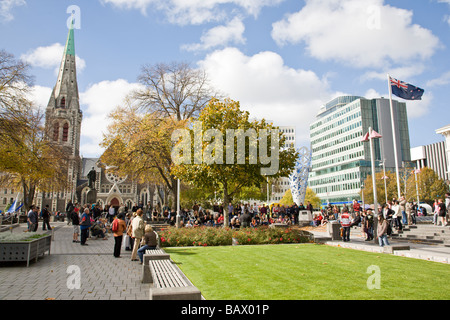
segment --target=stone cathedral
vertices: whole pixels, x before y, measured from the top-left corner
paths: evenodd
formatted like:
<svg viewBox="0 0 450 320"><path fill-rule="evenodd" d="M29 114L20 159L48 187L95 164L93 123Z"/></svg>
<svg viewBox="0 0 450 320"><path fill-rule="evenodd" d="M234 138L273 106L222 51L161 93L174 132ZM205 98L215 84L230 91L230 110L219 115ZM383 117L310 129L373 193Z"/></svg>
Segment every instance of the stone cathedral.
<svg viewBox="0 0 450 320"><path fill-rule="evenodd" d="M53 142L62 146L69 157L69 164L67 170L69 185L69 189L63 192L38 193L35 199L36 205L42 207L48 204L51 210L64 212L69 199L74 203L87 204L87 194L89 190L87 174L94 168L96 172L95 187L97 195L97 203L102 207L109 205L117 207L122 204L130 209L140 203L148 210L148 205L152 207L159 204L162 206L165 202L163 189L159 186L146 183L138 183L130 178L118 176L107 170L107 165L99 162L99 158L81 158L80 151L81 125L83 116L80 105L77 79L74 31L73 26L69 31L56 83L54 87L46 109L45 124L49 137Z"/></svg>

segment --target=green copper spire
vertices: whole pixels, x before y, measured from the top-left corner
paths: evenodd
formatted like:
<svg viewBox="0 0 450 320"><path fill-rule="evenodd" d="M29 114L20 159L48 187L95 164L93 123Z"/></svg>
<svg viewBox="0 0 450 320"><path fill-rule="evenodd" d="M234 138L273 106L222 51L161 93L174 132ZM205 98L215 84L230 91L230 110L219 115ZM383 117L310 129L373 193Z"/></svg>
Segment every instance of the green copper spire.
<svg viewBox="0 0 450 320"><path fill-rule="evenodd" d="M65 48L65 54L68 55L75 56L75 52L74 35L74 30L73 25L74 27L74 21L72 17L72 20L71 27L70 27Z"/></svg>

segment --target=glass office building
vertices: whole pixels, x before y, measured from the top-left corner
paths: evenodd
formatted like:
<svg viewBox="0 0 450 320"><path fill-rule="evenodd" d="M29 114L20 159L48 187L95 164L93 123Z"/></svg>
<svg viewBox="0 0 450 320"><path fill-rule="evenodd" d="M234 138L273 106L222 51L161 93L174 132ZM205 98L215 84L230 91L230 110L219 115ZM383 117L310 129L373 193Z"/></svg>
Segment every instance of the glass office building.
<svg viewBox="0 0 450 320"><path fill-rule="evenodd" d="M312 154L312 165L308 185L321 199L323 204L337 204L348 203L355 199L360 200L361 187L367 176L371 174L371 164L370 145L361 141L363 137L371 127L384 137L374 140L374 149L377 171L382 169L383 159L387 171L395 172L394 146L391 119L390 104L388 99L367 99L356 96L341 96L329 102L321 108L315 122L310 125L310 134ZM394 100L393 105L396 134L397 155L400 167L411 160L406 104Z"/></svg>

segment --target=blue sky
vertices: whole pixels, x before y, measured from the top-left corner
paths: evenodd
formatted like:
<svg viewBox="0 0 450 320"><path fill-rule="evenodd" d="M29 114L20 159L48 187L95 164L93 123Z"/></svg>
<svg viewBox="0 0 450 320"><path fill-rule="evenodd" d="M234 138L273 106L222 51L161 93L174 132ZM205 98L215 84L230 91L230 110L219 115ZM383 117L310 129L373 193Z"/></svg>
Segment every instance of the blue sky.
<svg viewBox="0 0 450 320"><path fill-rule="evenodd" d="M422 101L407 102L411 147L429 144L445 139L434 131L450 123L448 96L450 85L450 0L193 0L91 0L77 1L47 0L0 0L0 48L28 62L35 80L33 97L38 105L45 107L56 80L56 75L68 31L66 23L70 6L76 5L80 24L75 33L79 90L83 117L81 152L84 157L98 157L103 152L98 145L109 122L107 115L120 103L129 91L140 87L137 81L142 65L149 64L179 62L190 62L193 68L205 68L212 83L227 96L237 101L255 117L273 120L275 124L297 126L297 147L309 146L309 124L314 120L321 105L342 94L357 95L369 98L388 97L387 72L396 78L425 89L425 94Z"/></svg>

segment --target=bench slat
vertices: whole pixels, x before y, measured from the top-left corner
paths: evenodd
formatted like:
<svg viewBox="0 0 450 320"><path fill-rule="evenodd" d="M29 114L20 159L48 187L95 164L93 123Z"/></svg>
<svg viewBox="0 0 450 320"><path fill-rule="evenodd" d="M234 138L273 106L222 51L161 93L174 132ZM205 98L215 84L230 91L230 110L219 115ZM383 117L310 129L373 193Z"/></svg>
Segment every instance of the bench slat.
<svg viewBox="0 0 450 320"><path fill-rule="evenodd" d="M153 260L148 263L150 263L154 271L155 281L156 286L161 288L168 287L186 287L190 285L183 278L176 269L176 267L168 260Z"/></svg>

